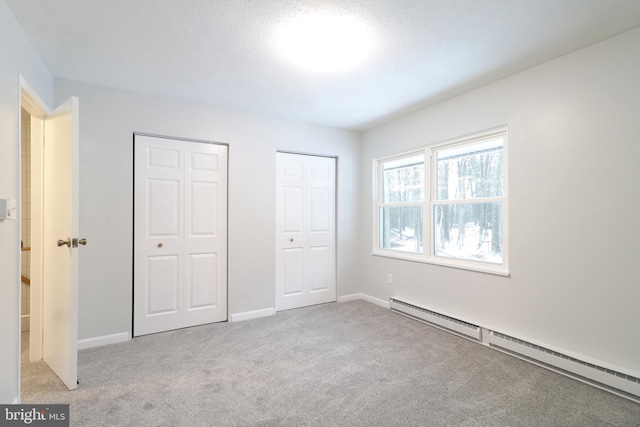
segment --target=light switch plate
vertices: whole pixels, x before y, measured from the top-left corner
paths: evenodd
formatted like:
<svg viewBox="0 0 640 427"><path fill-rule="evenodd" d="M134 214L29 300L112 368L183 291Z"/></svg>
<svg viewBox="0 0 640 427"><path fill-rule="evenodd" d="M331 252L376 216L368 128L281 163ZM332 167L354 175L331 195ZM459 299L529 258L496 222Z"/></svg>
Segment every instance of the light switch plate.
<svg viewBox="0 0 640 427"><path fill-rule="evenodd" d="M0 220L15 220L17 214L16 203L16 199L10 199L0 198Z"/></svg>

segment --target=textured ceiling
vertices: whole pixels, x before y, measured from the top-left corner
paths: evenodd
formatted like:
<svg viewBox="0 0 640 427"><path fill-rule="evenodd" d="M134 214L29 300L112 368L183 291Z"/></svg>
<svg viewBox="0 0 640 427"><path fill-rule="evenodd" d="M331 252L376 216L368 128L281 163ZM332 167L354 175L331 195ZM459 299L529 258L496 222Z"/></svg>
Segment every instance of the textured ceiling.
<svg viewBox="0 0 640 427"><path fill-rule="evenodd" d="M193 101L280 118L360 130L539 64L640 25L640 0L345 0L341 1L263 0L5 0L54 76L69 79ZM297 14L314 11L330 11L346 15L354 15L367 22L374 32L374 50L360 67L336 74L318 74L295 67L273 47L278 25Z"/></svg>

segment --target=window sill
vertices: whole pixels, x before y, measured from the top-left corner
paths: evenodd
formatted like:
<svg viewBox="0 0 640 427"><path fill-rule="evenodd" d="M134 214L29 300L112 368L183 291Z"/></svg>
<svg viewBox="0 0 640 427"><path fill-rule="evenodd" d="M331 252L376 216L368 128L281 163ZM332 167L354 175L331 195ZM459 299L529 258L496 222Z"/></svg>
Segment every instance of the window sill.
<svg viewBox="0 0 640 427"><path fill-rule="evenodd" d="M479 263L471 261L463 261L430 257L423 255L416 255L408 253L399 253L394 251L374 250L370 255L390 258L436 265L484 273L497 275L506 277L510 277L510 272L504 266L500 265Z"/></svg>

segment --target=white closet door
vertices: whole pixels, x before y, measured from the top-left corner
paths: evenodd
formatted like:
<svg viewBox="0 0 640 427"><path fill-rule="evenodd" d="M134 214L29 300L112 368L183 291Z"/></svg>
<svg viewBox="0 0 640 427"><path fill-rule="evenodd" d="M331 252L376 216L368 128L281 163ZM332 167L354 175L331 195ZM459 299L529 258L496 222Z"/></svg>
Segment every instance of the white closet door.
<svg viewBox="0 0 640 427"><path fill-rule="evenodd" d="M185 191L185 273L186 293L184 326L189 326L227 320L227 159L227 146L197 143L188 143L184 146L186 150Z"/></svg>
<svg viewBox="0 0 640 427"><path fill-rule="evenodd" d="M135 141L134 238L134 336L141 335L223 320L227 318L226 248L227 210L227 146L136 135Z"/></svg>
<svg viewBox="0 0 640 427"><path fill-rule="evenodd" d="M276 226L277 239L276 256L276 311L336 301L336 278L335 221L336 214L335 191L335 159L331 158L284 153L277 153L277 194L276 207L277 211Z"/></svg>

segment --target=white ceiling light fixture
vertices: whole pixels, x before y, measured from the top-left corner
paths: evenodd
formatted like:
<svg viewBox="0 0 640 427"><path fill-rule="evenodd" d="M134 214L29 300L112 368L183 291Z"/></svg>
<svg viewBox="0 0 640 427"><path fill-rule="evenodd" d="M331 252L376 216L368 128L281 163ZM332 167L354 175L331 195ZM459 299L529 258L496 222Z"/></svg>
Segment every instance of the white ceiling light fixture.
<svg viewBox="0 0 640 427"><path fill-rule="evenodd" d="M364 61L371 53L373 45L373 36L367 24L357 17L342 14L325 12L318 12L301 15L291 18L280 27L276 37L277 49L289 60L300 67L313 72L322 73L332 73L344 71L351 69Z"/></svg>

